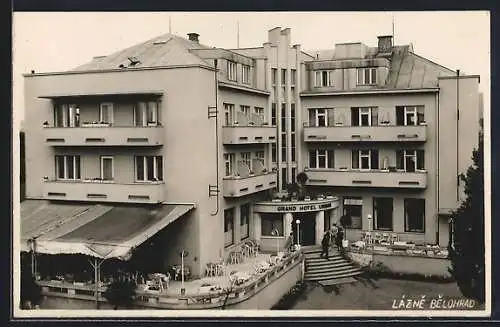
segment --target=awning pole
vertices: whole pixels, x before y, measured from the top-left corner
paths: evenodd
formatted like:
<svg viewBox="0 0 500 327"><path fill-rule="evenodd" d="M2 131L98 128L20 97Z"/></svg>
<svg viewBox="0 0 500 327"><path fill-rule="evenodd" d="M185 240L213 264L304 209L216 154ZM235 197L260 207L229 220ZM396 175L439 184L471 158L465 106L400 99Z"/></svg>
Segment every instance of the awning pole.
<svg viewBox="0 0 500 327"><path fill-rule="evenodd" d="M95 291L95 295L96 309L99 309L99 268L98 259L96 258L94 258L94 262L93 262L89 260L89 261L91 265L94 269L94 277Z"/></svg>

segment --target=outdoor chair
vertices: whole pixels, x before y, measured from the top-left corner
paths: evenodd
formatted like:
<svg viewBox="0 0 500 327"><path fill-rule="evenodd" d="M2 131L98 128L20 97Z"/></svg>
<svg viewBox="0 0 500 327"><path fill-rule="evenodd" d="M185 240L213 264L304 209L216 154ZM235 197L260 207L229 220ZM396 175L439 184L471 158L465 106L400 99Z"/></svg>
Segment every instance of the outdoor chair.
<svg viewBox="0 0 500 327"><path fill-rule="evenodd" d="M377 232L374 235L374 243L379 244L380 244L380 243L382 239L381 234Z"/></svg>

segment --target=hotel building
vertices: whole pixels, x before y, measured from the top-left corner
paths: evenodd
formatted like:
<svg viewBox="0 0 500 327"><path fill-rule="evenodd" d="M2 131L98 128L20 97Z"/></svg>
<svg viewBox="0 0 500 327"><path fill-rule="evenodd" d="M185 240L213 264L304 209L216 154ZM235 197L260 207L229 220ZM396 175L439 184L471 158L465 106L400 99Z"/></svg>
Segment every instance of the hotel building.
<svg viewBox="0 0 500 327"><path fill-rule="evenodd" d="M377 46L370 47L360 43L340 43L331 50L304 52L299 45L291 45L291 29L276 28L269 31L267 43L255 48L222 49L203 45L195 32L186 38L167 34L110 55L97 57L88 63L69 71L25 74L26 188L25 206L41 203L56 216L57 207L68 202L90 207L99 215L98 205L120 211L123 219L138 206L158 213L158 207L182 208L176 220L161 228L160 250L147 255L164 267L179 262L178 250L188 250L186 261L196 275L201 273L206 263L217 259L246 239L258 240L263 251L275 251L291 233L304 245L320 244L323 233L344 214L352 218L346 237L355 241L363 230L397 233L401 239L447 246L449 213L458 206L464 195L458 177L471 163L472 149L477 146L479 130L480 96L478 92L479 76L459 73L417 55L411 45L395 46L391 36L379 36ZM317 195L303 201L275 200L302 171L308 175L307 190ZM97 244L95 236L79 231L82 242ZM117 219L115 225L106 227L109 239L113 239L113 228L124 228ZM86 228L83 223L72 228Z"/></svg>

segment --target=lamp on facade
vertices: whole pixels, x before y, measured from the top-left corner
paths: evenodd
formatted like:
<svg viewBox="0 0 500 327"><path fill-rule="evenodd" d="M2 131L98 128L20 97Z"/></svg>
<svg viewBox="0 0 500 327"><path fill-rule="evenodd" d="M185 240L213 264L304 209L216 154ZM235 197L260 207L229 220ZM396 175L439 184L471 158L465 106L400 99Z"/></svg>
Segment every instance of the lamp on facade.
<svg viewBox="0 0 500 327"><path fill-rule="evenodd" d="M300 233L299 235L300 228L299 230L300 222L302 222L298 219L296 220L297 236L297 246L300 246Z"/></svg>

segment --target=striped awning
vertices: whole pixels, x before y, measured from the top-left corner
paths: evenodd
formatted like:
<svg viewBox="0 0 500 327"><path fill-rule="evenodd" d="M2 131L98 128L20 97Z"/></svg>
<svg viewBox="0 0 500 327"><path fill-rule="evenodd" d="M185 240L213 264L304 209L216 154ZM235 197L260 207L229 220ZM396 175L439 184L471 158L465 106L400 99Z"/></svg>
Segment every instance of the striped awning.
<svg viewBox="0 0 500 327"><path fill-rule="evenodd" d="M30 251L34 245L36 253L51 254L81 254L99 258L116 258L122 260L129 260L132 254L132 250L163 229L195 207L191 204L166 204L151 206L117 205L106 205L55 203L33 200L28 200L21 203L21 233L22 251Z"/></svg>

